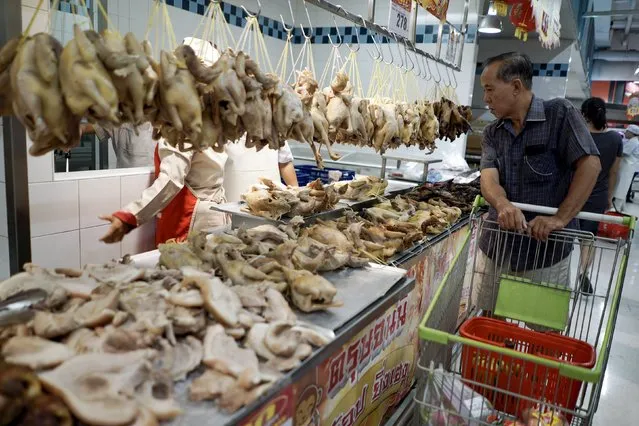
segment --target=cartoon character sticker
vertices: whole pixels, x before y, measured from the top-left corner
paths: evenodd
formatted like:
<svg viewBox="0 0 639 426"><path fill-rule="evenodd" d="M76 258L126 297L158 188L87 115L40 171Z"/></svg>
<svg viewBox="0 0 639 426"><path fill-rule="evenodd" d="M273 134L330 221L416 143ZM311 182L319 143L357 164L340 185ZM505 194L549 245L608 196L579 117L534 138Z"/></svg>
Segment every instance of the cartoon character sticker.
<svg viewBox="0 0 639 426"><path fill-rule="evenodd" d="M299 398L295 413L294 424L296 426L320 426L321 421L319 409L323 394L322 389L314 385L309 385L302 393Z"/></svg>

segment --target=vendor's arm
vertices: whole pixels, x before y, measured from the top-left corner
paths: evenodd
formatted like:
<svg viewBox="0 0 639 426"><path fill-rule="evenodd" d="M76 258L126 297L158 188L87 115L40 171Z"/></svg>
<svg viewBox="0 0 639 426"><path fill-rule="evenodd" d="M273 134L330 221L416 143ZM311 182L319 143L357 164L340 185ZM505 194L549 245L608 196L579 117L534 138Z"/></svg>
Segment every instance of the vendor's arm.
<svg viewBox="0 0 639 426"><path fill-rule="evenodd" d="M100 240L109 243L120 241L126 233L152 219L165 208L184 186L186 177L191 167L192 151L182 152L163 141L159 141L159 155L161 160L159 174L151 186L143 191L140 198L130 203L121 210L103 218L103 219L112 222L109 231Z"/></svg>
<svg viewBox="0 0 639 426"><path fill-rule="evenodd" d="M294 166L292 152L287 142L285 142L284 146L279 149L278 154L278 162L281 179L285 182L286 185L295 187L299 186Z"/></svg>
<svg viewBox="0 0 639 426"><path fill-rule="evenodd" d="M617 155L609 173L608 203L608 209L614 208L613 203L614 193L618 179L619 171L623 154L623 141L619 136L618 148Z"/></svg>
<svg viewBox="0 0 639 426"><path fill-rule="evenodd" d="M562 229L578 214L592 193L601 169L601 164L599 158L599 152L582 116L574 107L568 107L562 127L564 133L560 139L562 146L558 146L562 158L566 160L567 165L574 169L572 180L566 197L559 207L556 216L538 216L530 222L529 227L533 238L545 241L551 232Z"/></svg>
<svg viewBox="0 0 639 426"><path fill-rule="evenodd" d="M492 141L487 132L485 132L482 143L481 174L480 181L482 194L486 201L498 212L498 222L501 228L511 230L522 231L526 229L526 222L523 213L508 200L506 192L499 182L499 172L496 151L493 145Z"/></svg>

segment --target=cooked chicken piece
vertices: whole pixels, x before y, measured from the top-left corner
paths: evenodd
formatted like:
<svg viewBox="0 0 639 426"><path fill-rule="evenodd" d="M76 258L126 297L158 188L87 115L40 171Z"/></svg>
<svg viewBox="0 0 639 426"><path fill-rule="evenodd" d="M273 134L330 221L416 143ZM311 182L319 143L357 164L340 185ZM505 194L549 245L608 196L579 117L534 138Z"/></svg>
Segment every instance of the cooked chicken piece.
<svg viewBox="0 0 639 426"><path fill-rule="evenodd" d="M265 293L265 297L267 305L263 312L263 316L268 322L279 321L296 321L297 318L295 314L291 309L288 303L281 293L273 289L268 289Z"/></svg>
<svg viewBox="0 0 639 426"><path fill-rule="evenodd" d="M128 54L124 39L118 32L107 29L100 35L92 31L84 32L94 45L99 58L109 72L117 93L120 103L120 107L126 120L136 125L141 123L143 119L145 98L146 94L144 81L141 72L136 64L140 56Z"/></svg>
<svg viewBox="0 0 639 426"><path fill-rule="evenodd" d="M128 426L159 426L159 422L152 412L143 406L140 406L138 411L137 420Z"/></svg>
<svg viewBox="0 0 639 426"><path fill-rule="evenodd" d="M130 265L113 262L101 265L87 265L85 268L89 276L95 278L98 282L108 284L116 284L118 285L127 284L144 279L145 275L145 270L131 265Z"/></svg>
<svg viewBox="0 0 639 426"><path fill-rule="evenodd" d="M297 323L292 328L293 331L300 333L302 341L316 347L321 347L327 345L336 337L332 331L315 326L311 324Z"/></svg>
<svg viewBox="0 0 639 426"><path fill-rule="evenodd" d="M337 291L335 287L327 280L319 275L315 275L307 271L297 271L289 269L284 269L291 292L291 298L295 306L304 312L308 312L326 309L330 307L337 307L342 306L342 303L333 300Z"/></svg>
<svg viewBox="0 0 639 426"><path fill-rule="evenodd" d="M186 277L182 285L193 285L198 287L201 292L206 310L217 320L228 326L235 327L239 324L238 315L242 307L241 301L235 292L234 292L217 277L206 278L202 277Z"/></svg>
<svg viewBox="0 0 639 426"><path fill-rule="evenodd" d="M258 361L255 352L249 349L243 349L239 347L233 338L227 335L223 327L218 325L208 327L204 341L204 354L202 362L209 367L225 374L229 374L239 379L247 386L253 386L259 383Z"/></svg>
<svg viewBox="0 0 639 426"><path fill-rule="evenodd" d="M89 327L95 327L104 325L110 323L114 317L118 306L119 298L119 290L112 290L110 293L103 297L87 302L76 310L74 314L74 320L82 326Z"/></svg>
<svg viewBox="0 0 639 426"><path fill-rule="evenodd" d="M50 294L58 287L62 287L70 296L77 297L89 298L91 293L98 285L93 279L83 276L79 278L71 278L56 274L32 264L26 264L24 268L26 272L14 275L0 284L0 300L4 300L19 292L37 288L43 289Z"/></svg>
<svg viewBox="0 0 639 426"><path fill-rule="evenodd" d="M246 90L244 85L239 78L236 69L240 69L240 74L244 68L245 56L241 51L236 55L230 49L224 52L211 68L211 72L214 78L209 81L202 81L208 83L208 89L213 95L214 100L220 107L220 113L223 119L234 126L237 124L237 119L245 113L246 107Z"/></svg>
<svg viewBox="0 0 639 426"><path fill-rule="evenodd" d="M172 322L175 335L196 334L204 330L206 326L206 318L205 311L200 309L190 309L179 306L169 307L167 313L167 318Z"/></svg>
<svg viewBox="0 0 639 426"><path fill-rule="evenodd" d="M107 71L98 57L94 46L77 24L74 27L74 37L64 48L60 56L59 71L60 81L64 98L72 113L78 116L84 116L88 111L98 120L107 120L114 124L119 124L117 92Z"/></svg>
<svg viewBox="0 0 639 426"><path fill-rule="evenodd" d="M21 420L20 424L24 426L38 426L42 425L69 426L73 426L73 419L68 409L61 399L51 395L40 395L28 402L26 410Z"/></svg>
<svg viewBox="0 0 639 426"><path fill-rule="evenodd" d="M244 230L238 230L238 236L244 243L248 244L252 242L259 241L269 240L279 244L289 240L288 235L280 230L274 225L267 224Z"/></svg>
<svg viewBox="0 0 639 426"><path fill-rule="evenodd" d="M26 337L16 337L7 340L2 349L2 354L7 362L15 364L29 367L35 370L43 368L49 368L58 365L74 356L75 352L67 346L63 344L51 341L34 336Z"/></svg>
<svg viewBox="0 0 639 426"><path fill-rule="evenodd" d="M314 156L318 168L323 169L323 160L318 149L313 141L314 131L314 124L309 108L303 108L303 115L301 120L293 124L293 125L287 136L288 137L301 143L305 143L309 145ZM298 213L292 213L295 217Z"/></svg>
<svg viewBox="0 0 639 426"><path fill-rule="evenodd" d="M269 327L264 338L265 345L274 355L282 357L289 357L293 355L298 345L302 344L301 334L292 329L294 324L293 322L279 321L269 323Z"/></svg>
<svg viewBox="0 0 639 426"><path fill-rule="evenodd" d="M189 373L199 366L203 356L203 350L202 343L196 338L192 336L188 336L184 339L179 341L174 347L169 345L163 348L166 351L172 351L171 358L172 362L170 366L163 363L162 367L168 371L174 381L179 381L185 379L188 373Z"/></svg>
<svg viewBox="0 0 639 426"><path fill-rule="evenodd" d="M179 269L185 266L190 266L196 268L200 268L202 265L202 260L194 254L188 244L174 243L165 243L158 246L160 254L159 264L169 269Z"/></svg>
<svg viewBox="0 0 639 426"><path fill-rule="evenodd" d="M243 338L246 334L246 329L241 326L239 327L232 328L226 327L225 330L226 334L236 340L239 340Z"/></svg>
<svg viewBox="0 0 639 426"><path fill-rule="evenodd" d="M162 102L172 125L178 132L182 132L189 137L196 138L202 130L202 108L199 94L196 88L195 81L184 62L183 50L176 50L175 55L162 50L160 64L161 68L160 81L160 90ZM188 46L181 46L187 49Z"/></svg>
<svg viewBox="0 0 639 426"><path fill-rule="evenodd" d="M79 355L67 361L52 371L43 372L39 376L40 380L47 390L63 399L71 411L80 421L89 424L109 426L124 425L132 422L138 414L138 403L126 395L146 377L144 366L153 355L153 351L142 350L120 354L95 354Z"/></svg>
<svg viewBox="0 0 639 426"><path fill-rule="evenodd" d="M289 203L286 200L273 197L269 191L265 189L258 189L253 186L249 192L242 194L242 200L246 202L247 206L246 211L247 211L255 215L275 220L279 220L284 215L290 211L291 207Z"/></svg>
<svg viewBox="0 0 639 426"><path fill-rule="evenodd" d="M311 356L312 352L312 348L309 344L302 343L296 348L295 352L292 357L286 358L276 357L267 362L267 366L283 372L293 370L301 365L301 361Z"/></svg>
<svg viewBox="0 0 639 426"><path fill-rule="evenodd" d="M338 72L331 84L332 96L329 96L327 111L327 118L329 125L329 135L335 135L339 129L345 129L346 134L350 136L353 132L353 128L350 111L351 96L346 93L342 93L350 81L348 77L344 72Z"/></svg>
<svg viewBox="0 0 639 426"><path fill-rule="evenodd" d="M299 244L295 241L290 240L278 245L275 249L268 254L269 258L270 257L280 264L281 266L289 268L295 268L295 264L293 262L293 254L296 250Z"/></svg>
<svg viewBox="0 0 639 426"><path fill-rule="evenodd" d="M148 347L148 340L140 333L133 330L129 330L121 328L115 328L111 326L107 326L103 332L99 333L99 337L102 342L102 351L108 353L128 352Z"/></svg>
<svg viewBox="0 0 639 426"><path fill-rule="evenodd" d="M248 390L244 387L238 381L223 393L216 403L218 407L228 413L232 413L244 406L249 404L258 398L271 387L271 383L265 383Z"/></svg>
<svg viewBox="0 0 639 426"><path fill-rule="evenodd" d="M31 400L41 394L41 385L36 374L30 369L26 367L7 363L0 364L0 395L13 400L21 400L26 401ZM1 409L0 414L4 414Z"/></svg>
<svg viewBox="0 0 639 426"><path fill-rule="evenodd" d="M344 252L349 252L353 250L353 245L342 232L323 223L319 223L303 230L302 235L310 238L332 247L334 247Z"/></svg>
<svg viewBox="0 0 639 426"><path fill-rule="evenodd" d="M71 310L61 313L54 313L43 311L37 311L34 316L33 321L33 328L36 335L48 339L59 337L66 335L80 326L74 318L75 310Z"/></svg>
<svg viewBox="0 0 639 426"><path fill-rule="evenodd" d="M373 136L373 147L377 152L382 153L390 146L393 139L399 136L399 124L394 109L394 105L381 105L371 104L369 107L370 114L375 126L375 130Z"/></svg>
<svg viewBox="0 0 639 426"><path fill-rule="evenodd" d="M204 303L202 296L199 290L192 289L188 290L179 291L174 291L172 289L167 300L173 304L179 306L190 308L197 307L202 307Z"/></svg>
<svg viewBox="0 0 639 426"><path fill-rule="evenodd" d="M236 380L234 377L224 374L212 369L207 369L201 376L193 380L189 388L189 396L191 400L195 401L210 400L218 398L235 384Z"/></svg>
<svg viewBox="0 0 639 426"><path fill-rule="evenodd" d="M11 67L11 80L13 107L14 113L26 128L35 146L39 145L45 140L52 142L52 146L71 148L79 143L78 131L79 119L72 115L63 101L63 95L58 78L59 60L63 48L56 39L45 33L39 33L25 39L13 60ZM72 123L76 126L76 132L69 131ZM37 147L33 149L40 155L45 154Z"/></svg>
<svg viewBox="0 0 639 426"><path fill-rule="evenodd" d="M10 75L10 70L13 60L17 53L20 40L19 36L9 40L4 46L0 47L0 116L13 114L12 103Z"/></svg>
<svg viewBox="0 0 639 426"><path fill-rule="evenodd" d="M183 413L173 396L173 381L168 373L159 371L151 372L150 377L139 386L135 393L135 398L143 407L147 409L159 420L170 420Z"/></svg>
<svg viewBox="0 0 639 426"><path fill-rule="evenodd" d="M73 331L64 339L64 343L78 354L89 353L100 353L104 351L104 336L98 336L95 331L85 328L81 328Z"/></svg>
<svg viewBox="0 0 639 426"><path fill-rule="evenodd" d="M241 326L246 329L248 329L256 323L261 323L267 321L262 316L250 311L244 308L240 313L239 317ZM276 292L276 290L272 290Z"/></svg>
<svg viewBox="0 0 639 426"><path fill-rule="evenodd" d="M232 281L234 285L238 286L251 285L260 285L277 289L279 291L284 291L287 285L286 282L275 282L271 281L271 277L243 260L231 260L223 253L216 253L216 263L220 268L223 275ZM234 255L234 258L242 257Z"/></svg>
<svg viewBox="0 0 639 426"><path fill-rule="evenodd" d="M239 297L243 307L246 308L262 308L267 306L266 295L268 288L262 286L256 285L254 286L235 286L231 288Z"/></svg>
<svg viewBox="0 0 639 426"><path fill-rule="evenodd" d="M137 56L136 65L137 69L142 75L144 86L144 104L149 106L152 105L157 89L159 77L150 62L142 46L133 33L129 32L124 37L127 54Z"/></svg>
<svg viewBox="0 0 639 426"><path fill-rule="evenodd" d="M129 319L129 315L127 312L121 311L117 311L111 323L113 326L117 327L122 325Z"/></svg>
<svg viewBox="0 0 639 426"><path fill-rule="evenodd" d="M293 125L303 120L304 116L304 110L302 102L293 89L280 81L273 91L273 120L278 134L284 137L290 134Z"/></svg>

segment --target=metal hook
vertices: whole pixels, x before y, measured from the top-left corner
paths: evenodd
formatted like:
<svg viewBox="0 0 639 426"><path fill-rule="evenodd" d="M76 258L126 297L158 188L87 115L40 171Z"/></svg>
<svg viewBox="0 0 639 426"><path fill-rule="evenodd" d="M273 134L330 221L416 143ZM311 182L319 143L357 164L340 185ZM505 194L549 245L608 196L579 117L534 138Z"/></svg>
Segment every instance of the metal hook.
<svg viewBox="0 0 639 426"><path fill-rule="evenodd" d="M457 89L458 87L458 80L457 82L455 71L453 71L453 73L454 87L452 88Z"/></svg>
<svg viewBox="0 0 639 426"><path fill-rule="evenodd" d="M304 5L305 11L308 21L310 33L310 35L307 35L301 23L300 26L302 33L303 37L308 41L310 41L312 36L314 32L309 13L306 4L305 0L303 3Z"/></svg>
<svg viewBox="0 0 639 426"><path fill-rule="evenodd" d="M361 19L365 29L367 30L367 38L369 34L370 35L373 41L374 46L376 51L377 51L377 55L375 56L371 53L370 49L367 49L368 54L370 55L373 60L378 61L383 60L383 53L380 48L377 42L376 37L368 28L366 24L366 22L362 16L363 15L358 15L360 19Z"/></svg>
<svg viewBox="0 0 639 426"><path fill-rule="evenodd" d="M258 9L257 13L253 14L248 11L244 5L240 6L248 16L248 18L256 18L260 16L262 6L260 0L256 0L256 1L258 5Z"/></svg>
<svg viewBox="0 0 639 426"><path fill-rule="evenodd" d="M289 35L293 30L295 26L295 20L292 8L291 2L292 1L288 0L288 4L291 15L292 21L291 27L287 26L282 15L280 14L282 25L284 29L287 33Z"/></svg>
<svg viewBox="0 0 639 426"><path fill-rule="evenodd" d="M390 62L386 62L382 57L382 60L385 64L390 65L394 64L394 57L392 53L392 49L390 47L390 43L386 43L389 45L389 51L391 58ZM382 40L382 44L385 37L383 36ZM386 29L383 27L382 27L382 28Z"/></svg>
<svg viewBox="0 0 639 426"><path fill-rule="evenodd" d="M434 60L434 64L438 74L439 78L440 79L435 79L434 74L433 75L433 80L439 85L442 79L442 76L438 67L438 63L435 61Z"/></svg>
<svg viewBox="0 0 639 426"><path fill-rule="evenodd" d="M415 64L408 53L408 43L407 39L404 39L404 51L407 68L406 67L406 72L409 72L414 70L415 68ZM408 62L410 62L411 66L412 67L408 68Z"/></svg>
<svg viewBox="0 0 639 426"><path fill-rule="evenodd" d="M431 81L433 79L433 75L429 64L428 57L424 56L422 56L422 58L425 63L426 67L428 71L428 75L423 78L427 81Z"/></svg>
<svg viewBox="0 0 639 426"><path fill-rule="evenodd" d="M415 73L418 78L422 78L424 73L424 72L421 67L420 62L417 56L417 53L414 49L413 52L415 57L415 61L414 63L418 70L419 71ZM417 48L416 47L412 42L413 48Z"/></svg>
<svg viewBox="0 0 639 426"><path fill-rule="evenodd" d="M400 70L404 68L405 66L404 61L401 54L401 47L398 41L397 36L397 35L393 33L393 37L395 41L396 45L398 49L398 56L400 62L402 62L398 65L396 65ZM389 44L389 49L391 49L390 42Z"/></svg>
<svg viewBox="0 0 639 426"><path fill-rule="evenodd" d="M359 34L359 28L357 23L353 23L355 24L355 34L357 42L357 47L355 48L353 47L353 43L347 43L347 46L350 51L354 53L359 52L360 48L361 48ZM343 12L343 9L341 5L337 5L338 10L342 10Z"/></svg>
<svg viewBox="0 0 639 426"><path fill-rule="evenodd" d="M338 40L338 44L334 43L329 31L328 37L330 43L334 48L338 48L342 45L343 41L338 27L336 21L335 15L333 15L334 26L335 26L337 36Z"/></svg>
<svg viewBox="0 0 639 426"><path fill-rule="evenodd" d="M445 84L444 82L445 87L451 87L452 83L449 72L449 67L445 67L446 75L446 79Z"/></svg>

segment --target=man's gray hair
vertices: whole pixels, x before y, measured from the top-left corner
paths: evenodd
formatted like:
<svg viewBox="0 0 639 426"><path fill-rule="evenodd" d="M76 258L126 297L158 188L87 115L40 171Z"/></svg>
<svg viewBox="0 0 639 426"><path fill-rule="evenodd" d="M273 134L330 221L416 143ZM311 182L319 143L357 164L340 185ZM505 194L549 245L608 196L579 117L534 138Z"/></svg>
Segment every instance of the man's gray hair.
<svg viewBox="0 0 639 426"><path fill-rule="evenodd" d="M507 82L511 82L516 79L520 79L524 87L529 90L532 90L533 67L532 63L528 55L516 52L509 52L488 59L484 65L486 67L495 63L501 63L496 76L502 81Z"/></svg>

